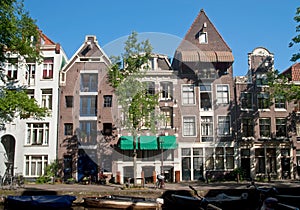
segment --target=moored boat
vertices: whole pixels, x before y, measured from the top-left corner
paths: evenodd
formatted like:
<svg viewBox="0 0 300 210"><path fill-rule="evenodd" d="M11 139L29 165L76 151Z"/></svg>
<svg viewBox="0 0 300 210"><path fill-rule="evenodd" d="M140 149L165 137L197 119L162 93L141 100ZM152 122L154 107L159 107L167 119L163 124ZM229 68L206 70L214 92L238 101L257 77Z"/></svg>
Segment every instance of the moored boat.
<svg viewBox="0 0 300 210"><path fill-rule="evenodd" d="M32 196L22 195L20 196L8 196L5 198L4 205L5 209L58 209L66 209L71 208L73 203L76 199L76 197L75 196L65 195L36 195Z"/></svg>
<svg viewBox="0 0 300 210"><path fill-rule="evenodd" d="M123 196L113 195L108 195L110 196L94 197L87 197L83 198L84 202L83 202L86 207L106 208L117 209L125 209L138 210L142 209L153 210L157 210L161 209L161 206L163 202L163 200L159 198L160 199L155 199L140 197Z"/></svg>

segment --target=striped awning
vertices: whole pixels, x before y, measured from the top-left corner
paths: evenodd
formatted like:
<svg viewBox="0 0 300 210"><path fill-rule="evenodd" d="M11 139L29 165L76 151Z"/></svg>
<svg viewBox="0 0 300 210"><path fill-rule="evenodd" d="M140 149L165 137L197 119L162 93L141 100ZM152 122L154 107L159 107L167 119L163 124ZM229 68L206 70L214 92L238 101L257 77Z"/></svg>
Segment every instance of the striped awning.
<svg viewBox="0 0 300 210"><path fill-rule="evenodd" d="M233 58L232 52L226 51L206 51L194 50L192 51L179 51L177 54L176 59L177 59L182 62L233 62L234 60L234 56Z"/></svg>

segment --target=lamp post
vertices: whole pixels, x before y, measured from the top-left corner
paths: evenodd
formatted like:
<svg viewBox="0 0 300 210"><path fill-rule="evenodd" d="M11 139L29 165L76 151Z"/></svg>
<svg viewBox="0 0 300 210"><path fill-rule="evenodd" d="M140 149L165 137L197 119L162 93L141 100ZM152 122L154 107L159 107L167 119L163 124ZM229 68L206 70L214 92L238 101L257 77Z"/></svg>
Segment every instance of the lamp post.
<svg viewBox="0 0 300 210"><path fill-rule="evenodd" d="M161 138L159 138L161 151L161 175L164 176L164 172L163 161L164 156L163 158L163 139Z"/></svg>

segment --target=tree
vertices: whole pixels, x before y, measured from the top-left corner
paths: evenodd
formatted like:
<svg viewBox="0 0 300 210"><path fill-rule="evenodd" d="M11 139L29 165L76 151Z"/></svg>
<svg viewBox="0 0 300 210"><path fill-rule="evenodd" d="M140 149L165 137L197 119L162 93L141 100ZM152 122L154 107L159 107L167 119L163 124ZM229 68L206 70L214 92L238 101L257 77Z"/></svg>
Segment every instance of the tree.
<svg viewBox="0 0 300 210"><path fill-rule="evenodd" d="M124 52L120 57L113 57L112 62L113 64L108 74L110 84L115 88L115 92L118 98L118 104L121 105L121 112L126 115L122 121L122 126L132 134L133 138L133 143L134 149L133 153L134 179L134 183L136 186L136 166L137 153L136 148L137 137L143 126L155 133L156 122L159 117L155 111L158 104L158 94L153 94L147 91L147 83L141 81L146 72L149 67L148 62L151 55L152 48L148 40L140 42L138 42L137 33L133 31L125 43Z"/></svg>
<svg viewBox="0 0 300 210"><path fill-rule="evenodd" d="M2 82L2 86L0 88L0 122L3 123L11 122L15 117L25 118L34 117L39 118L47 116L47 109L39 107L34 99L30 99L27 95L24 87L18 86L18 81L11 79L5 72L4 66L5 62L9 62L13 64L19 59L31 59L39 62L41 58L39 42L40 38L40 33L34 21L24 9L23 0L1 0L0 7L0 51L0 78ZM9 59L13 56L18 57L18 59Z"/></svg>
<svg viewBox="0 0 300 210"><path fill-rule="evenodd" d="M299 33L300 31L300 8L299 6L296 10L296 14L294 18L294 19L297 23L298 25L296 27L296 32ZM296 44L299 44L300 42L300 34L299 34L294 37L293 37L291 42L289 43L289 47L293 47L295 43ZM296 62L299 58L300 60L300 52L293 54L291 59L290 60L294 62Z"/></svg>

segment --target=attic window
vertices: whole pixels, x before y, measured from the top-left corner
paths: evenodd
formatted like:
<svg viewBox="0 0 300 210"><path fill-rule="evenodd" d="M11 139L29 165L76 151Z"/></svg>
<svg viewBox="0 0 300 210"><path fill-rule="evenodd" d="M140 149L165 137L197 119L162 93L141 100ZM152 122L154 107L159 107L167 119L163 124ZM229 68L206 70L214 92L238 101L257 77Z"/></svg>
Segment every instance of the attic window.
<svg viewBox="0 0 300 210"><path fill-rule="evenodd" d="M207 42L207 33L205 32L199 32L199 43L202 44L206 44Z"/></svg>

